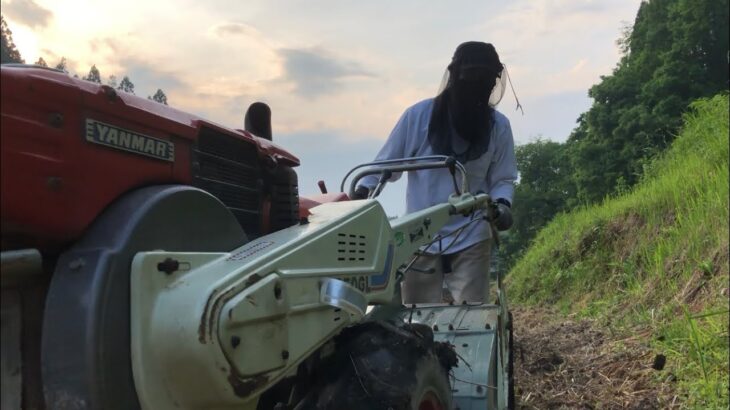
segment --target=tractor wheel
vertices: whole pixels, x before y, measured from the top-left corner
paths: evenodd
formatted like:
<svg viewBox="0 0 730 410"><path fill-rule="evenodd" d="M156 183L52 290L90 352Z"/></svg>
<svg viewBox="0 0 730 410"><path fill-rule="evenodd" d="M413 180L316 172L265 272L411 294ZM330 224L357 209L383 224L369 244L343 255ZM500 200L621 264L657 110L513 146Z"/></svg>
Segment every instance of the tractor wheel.
<svg viewBox="0 0 730 410"><path fill-rule="evenodd" d="M507 330L509 334L508 343L508 398L508 409L512 410L516 408L515 397L514 368L514 342L513 319L512 312L508 312L508 317Z"/></svg>
<svg viewBox="0 0 730 410"><path fill-rule="evenodd" d="M337 409L360 410L370 409L415 410L450 410L452 403L452 395L448 374L457 361L455 351L446 343L434 342L432 330L426 325L407 325L397 326L382 322L368 322L346 330L338 338L336 351L329 363L321 363L323 384L316 387L313 403L309 403L301 408L322 410Z"/></svg>
<svg viewBox="0 0 730 410"><path fill-rule="evenodd" d="M130 347L130 272L132 259L137 252L153 250L211 252L229 251L244 244L247 240L243 230L228 209L217 199L205 191L187 186L172 185L144 188L127 194L116 201L98 217L80 240L59 258L47 295L43 324L41 362L45 399L48 409L135 409L140 407L133 380Z"/></svg>

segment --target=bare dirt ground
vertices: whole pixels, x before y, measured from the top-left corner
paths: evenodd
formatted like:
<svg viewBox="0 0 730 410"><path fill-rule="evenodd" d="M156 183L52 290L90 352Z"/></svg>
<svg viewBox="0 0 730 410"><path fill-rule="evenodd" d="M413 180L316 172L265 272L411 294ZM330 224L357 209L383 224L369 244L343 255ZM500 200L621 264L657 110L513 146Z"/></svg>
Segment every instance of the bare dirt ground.
<svg viewBox="0 0 730 410"><path fill-rule="evenodd" d="M665 409L678 407L676 396L672 392L673 376L664 370L656 370L665 366L661 358L646 345L640 333L632 335L614 335L588 320L573 320L544 308L515 308L513 312L515 337L514 341L516 400L518 409Z"/></svg>

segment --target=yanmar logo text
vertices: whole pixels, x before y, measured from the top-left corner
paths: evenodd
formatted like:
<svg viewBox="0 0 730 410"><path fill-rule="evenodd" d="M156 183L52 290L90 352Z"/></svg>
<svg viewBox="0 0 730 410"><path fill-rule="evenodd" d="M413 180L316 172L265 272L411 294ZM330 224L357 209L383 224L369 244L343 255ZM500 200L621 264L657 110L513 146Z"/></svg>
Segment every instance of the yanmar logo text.
<svg viewBox="0 0 730 410"><path fill-rule="evenodd" d="M140 134L91 119L86 118L85 137L87 141L109 147L134 153L166 161L174 161L174 144L168 141L163 140Z"/></svg>

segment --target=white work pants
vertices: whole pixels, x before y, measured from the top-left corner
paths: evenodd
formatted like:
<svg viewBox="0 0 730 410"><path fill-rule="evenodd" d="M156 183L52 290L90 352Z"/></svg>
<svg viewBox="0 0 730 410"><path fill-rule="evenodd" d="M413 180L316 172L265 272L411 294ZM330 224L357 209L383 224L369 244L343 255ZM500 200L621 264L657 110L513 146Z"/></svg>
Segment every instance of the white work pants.
<svg viewBox="0 0 730 410"><path fill-rule="evenodd" d="M491 239L476 244L450 256L451 272L444 274L441 256L421 255L413 265L418 271L412 269L406 272L401 287L403 303L407 305L417 303L443 303L443 284L445 283L453 298L455 303L486 301L489 289L489 279ZM434 273L421 273L424 271L431 271Z"/></svg>

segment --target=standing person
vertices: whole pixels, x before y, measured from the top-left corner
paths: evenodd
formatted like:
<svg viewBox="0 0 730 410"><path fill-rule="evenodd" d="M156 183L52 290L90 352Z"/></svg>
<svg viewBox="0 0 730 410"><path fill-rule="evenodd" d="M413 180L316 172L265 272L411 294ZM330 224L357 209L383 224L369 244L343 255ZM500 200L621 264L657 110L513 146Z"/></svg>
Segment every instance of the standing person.
<svg viewBox="0 0 730 410"><path fill-rule="evenodd" d="M499 102L504 92L506 81L505 70L493 45L481 42L467 42L458 46L448 67L439 94L435 97L419 102L407 109L395 126L384 146L376 156L377 160L436 155L453 156L465 166L471 192L487 192L498 206L495 224L499 230L506 230L513 224L510 210L517 173L514 152L514 143L509 120L494 108ZM424 249L402 282L402 295L404 304L421 303L437 303L442 301L442 287L445 282L455 301L483 302L488 294L491 241L491 231L488 223L481 218L475 222L469 217L456 215L440 231L441 240ZM444 169L409 172L406 196L406 212L411 213L448 200L454 188L450 173ZM366 198L370 190L377 185L378 177L374 175L362 180L355 193L355 199ZM397 180L401 174L394 174L390 181ZM446 235L463 227L459 234Z"/></svg>

